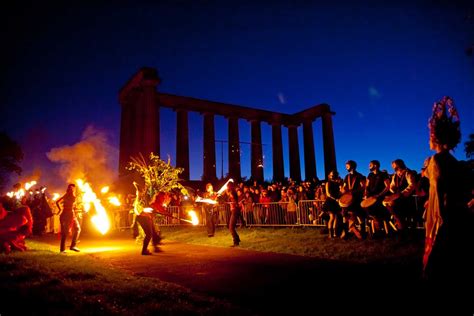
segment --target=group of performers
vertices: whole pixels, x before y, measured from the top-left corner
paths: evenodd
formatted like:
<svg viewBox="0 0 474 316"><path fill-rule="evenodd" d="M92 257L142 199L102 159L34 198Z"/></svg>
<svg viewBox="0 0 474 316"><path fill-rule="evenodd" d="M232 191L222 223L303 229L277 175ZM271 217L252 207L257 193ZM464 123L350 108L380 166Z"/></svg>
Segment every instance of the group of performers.
<svg viewBox="0 0 474 316"><path fill-rule="evenodd" d="M451 98L446 97L435 104L429 124L430 132L430 149L437 152L425 161L422 174L426 188L425 219L426 234L423 261L423 272L431 279L456 280L465 279L466 274L472 278L472 257L468 254L473 242L472 227L474 223L472 191L472 176L466 168L449 153L460 141L459 118ZM335 169L330 172L325 187L326 199L322 209L329 213L328 228L330 238L346 236L352 234L361 239L366 232L365 225L367 218L372 225L372 232L383 227L387 233L389 224L396 231L407 228L407 212L413 210L413 195L420 184L420 180L416 179L415 172L407 168L403 160L397 159L390 164L394 171L392 176L380 169L380 161L372 160L369 164L370 173L365 177L357 171L357 163L351 159L345 163L347 174L342 180ZM16 205L10 205L3 200L0 204L0 252L10 252L12 248L26 250L24 239L32 233L33 220L30 209L22 199ZM208 237L214 237L217 220L216 206L218 197L225 192L226 202L230 204L229 230L233 240L233 247L239 246L240 238L236 230L237 220L242 217L241 206L234 183L231 181L225 184L225 190L214 191L212 184L207 184L206 191L200 201L204 203ZM164 212L170 198L168 193L156 193L148 204L148 199L143 203L146 192L141 192L136 184L136 193L134 209L137 222L145 233L141 255L151 255L148 247L151 240L157 252L160 238L153 222L153 212ZM66 193L56 203L60 211L61 233L60 251L64 253L69 227L73 228L70 249L78 252L77 239L80 232L80 225L74 210L76 201L75 184L69 184Z"/></svg>
<svg viewBox="0 0 474 316"><path fill-rule="evenodd" d="M329 213L328 228L330 238L338 237L345 238L349 232L361 240L366 232L365 223L370 219L372 232L377 232L383 229L387 234L391 226L394 231L403 230L407 225L407 219L411 216L410 212L415 209L414 194L419 182L416 178L415 172L407 168L403 160L397 159L392 162L394 173L391 177L386 171L380 170L380 163L377 159L370 161L369 166L370 173L365 177L357 171L357 164L352 159L346 162L347 175L342 180L336 170L330 172L325 186L326 192L326 200L323 206L323 210Z"/></svg>
<svg viewBox="0 0 474 316"><path fill-rule="evenodd" d="M167 207L171 200L170 193L158 192L154 195L148 207L145 207L144 203L146 193L139 191L138 184L134 182L136 190L136 195L133 207L135 219L135 221L142 229L144 233L141 255L151 255L152 253L148 248L151 240L155 252L160 252L159 245L161 241L161 237L153 220L155 214L167 215ZM202 197L197 198L196 202L203 203L203 207L205 211L208 237L213 237L215 233L218 217L216 206L217 200L221 195L225 194L226 200L230 205L231 215L229 222L229 230L233 239L232 247L237 247L240 243L240 238L236 230L236 225L238 220L241 216L241 210L233 180L229 180L218 192L215 192L212 183L206 184L206 190Z"/></svg>
<svg viewBox="0 0 474 316"><path fill-rule="evenodd" d="M437 153L427 159L422 169L421 179L416 179L415 172L407 168L403 160L397 159L391 163L394 173L390 178L388 174L380 170L380 164L376 159L369 163L370 174L366 178L356 171L357 164L351 160L346 162L347 175L342 181L336 170L331 171L326 186L326 200L323 208L330 214L328 224L329 238L334 238L340 226L340 237L344 237L348 233L352 233L359 238L363 238L365 218L369 217L376 227L383 223L385 228L389 218L393 218L393 229L398 230L406 229L408 212L414 208L412 197L416 190L421 188L425 195L424 211L425 231L425 247L423 259L423 273L426 278L443 286L448 283L459 288L458 281L470 286L474 279L472 256L469 251L474 243L474 236L471 232L474 225L473 175L471 170L464 164L456 160L450 152L459 144L461 138L459 117L453 101L450 97L445 97L434 104L432 116L429 121L429 148ZM339 218L343 219L341 224Z"/></svg>
<svg viewBox="0 0 474 316"><path fill-rule="evenodd" d="M0 252L4 252L8 253L12 250L17 250L22 251L26 250L25 238L31 235L41 236L45 232L46 220L54 215L51 205L44 193L45 187L35 193L29 193L25 191L19 182L13 186L14 191L9 195L5 195L2 199L0 206ZM66 253L66 240L71 230L72 232L72 240L69 249L76 252L80 251L77 246L78 240L81 230L81 212L75 190L76 186L72 183L67 186L66 193L55 202L58 210L61 237L60 246L60 253Z"/></svg>

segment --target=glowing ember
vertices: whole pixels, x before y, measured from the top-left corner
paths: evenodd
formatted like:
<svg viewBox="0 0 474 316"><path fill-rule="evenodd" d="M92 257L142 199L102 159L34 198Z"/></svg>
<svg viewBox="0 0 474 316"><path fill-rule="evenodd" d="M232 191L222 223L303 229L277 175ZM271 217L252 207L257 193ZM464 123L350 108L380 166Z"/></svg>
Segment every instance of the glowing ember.
<svg viewBox="0 0 474 316"><path fill-rule="evenodd" d="M91 188L89 183L85 182L81 179L77 179L76 182L79 188L83 194L83 200L84 206L86 213L90 208L90 204L93 204L97 214L92 217L91 220L98 230L104 235L110 228L110 223L105 209L102 205L101 202Z"/></svg>
<svg viewBox="0 0 474 316"><path fill-rule="evenodd" d="M153 208L147 207L143 209L143 212L148 213L152 213L153 212Z"/></svg>
<svg viewBox="0 0 474 316"><path fill-rule="evenodd" d="M199 224L199 220L195 211L194 210L190 210L189 212L188 210L188 214L191 218L191 221L192 225L197 225Z"/></svg>
<svg viewBox="0 0 474 316"><path fill-rule="evenodd" d="M109 203L116 206L120 206L121 204L118 198L114 196L110 197L109 196L108 202L109 200Z"/></svg>
<svg viewBox="0 0 474 316"><path fill-rule="evenodd" d="M109 192L109 186L106 186L101 189L101 193L104 194L108 192Z"/></svg>
<svg viewBox="0 0 474 316"><path fill-rule="evenodd" d="M53 195L52 200L55 201L60 197L60 194L56 193L53 193Z"/></svg>
<svg viewBox="0 0 474 316"><path fill-rule="evenodd" d="M14 193L15 198L19 200L26 194L24 189L22 189L18 190L18 191Z"/></svg>
<svg viewBox="0 0 474 316"><path fill-rule="evenodd" d="M33 180L34 181L32 181L25 183L25 190L28 190L36 184L37 184L37 182Z"/></svg>

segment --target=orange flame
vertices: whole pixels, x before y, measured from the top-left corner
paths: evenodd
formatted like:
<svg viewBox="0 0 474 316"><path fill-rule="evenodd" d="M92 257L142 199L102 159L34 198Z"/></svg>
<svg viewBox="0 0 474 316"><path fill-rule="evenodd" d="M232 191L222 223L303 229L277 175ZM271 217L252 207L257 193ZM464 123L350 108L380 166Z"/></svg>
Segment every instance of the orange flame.
<svg viewBox="0 0 474 316"><path fill-rule="evenodd" d="M110 228L110 223L105 209L102 205L101 202L91 188L89 183L85 182L81 179L77 179L76 182L79 188L83 194L83 198L84 206L86 213L90 208L90 204L93 204L97 214L92 217L91 220L97 229L104 235Z"/></svg>
<svg viewBox="0 0 474 316"><path fill-rule="evenodd" d="M227 189L229 182L233 182L235 181L231 178L218 190L217 194L218 196L222 194L226 189L227 191Z"/></svg>
<svg viewBox="0 0 474 316"><path fill-rule="evenodd" d="M190 210L189 212L188 210L188 214L191 218L191 224L195 226L199 224L199 220L195 211L194 210Z"/></svg>
<svg viewBox="0 0 474 316"><path fill-rule="evenodd" d="M218 203L217 201L210 199L206 198L202 198L199 196L198 196L195 201L195 202L199 202L203 203L210 204L214 205Z"/></svg>
<svg viewBox="0 0 474 316"><path fill-rule="evenodd" d="M32 181L25 183L25 190L28 190L32 187L37 184L37 182L33 180L34 181Z"/></svg>
<svg viewBox="0 0 474 316"><path fill-rule="evenodd" d="M25 196L26 193L24 189L19 189L18 191L14 193L14 196L17 197L15 198L19 200L24 196Z"/></svg>

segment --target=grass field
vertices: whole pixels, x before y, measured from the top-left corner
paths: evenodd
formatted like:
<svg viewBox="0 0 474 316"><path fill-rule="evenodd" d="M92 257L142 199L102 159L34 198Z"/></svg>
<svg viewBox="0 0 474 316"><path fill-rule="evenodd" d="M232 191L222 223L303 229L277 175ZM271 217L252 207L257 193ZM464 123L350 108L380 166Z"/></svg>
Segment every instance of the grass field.
<svg viewBox="0 0 474 316"><path fill-rule="evenodd" d="M421 260L424 239L422 230L413 231L403 237L396 235L374 239L359 240L355 238L349 238L348 240L334 239L329 240L322 227L272 228L241 228L237 230L241 240L241 248L250 250L292 254L332 260L347 261L356 263L379 262L399 262L407 260ZM164 238L195 244L227 247L232 244L232 239L228 230L220 225L214 237L209 238L204 227L161 227Z"/></svg>
<svg viewBox="0 0 474 316"><path fill-rule="evenodd" d="M59 256L56 250L52 251L50 246L34 241L27 241L29 250L25 252L14 252L9 255L0 254L0 277L2 281L0 285L0 315L67 315L72 313L76 315L122 315L126 314L141 315L155 312L176 314L240 314L239 309L223 301L195 294L180 286L160 281L155 279L151 282L148 278L130 275L120 270L109 267L89 256Z"/></svg>
<svg viewBox="0 0 474 316"><path fill-rule="evenodd" d="M59 256L57 249L51 250L51 246L34 240L27 240L29 250L25 252L14 252L9 255L0 254L0 294L0 315L26 315L35 314L58 315L68 314L72 311L77 315L140 315L157 313L176 314L221 315L234 315L247 314L241 308L223 300L196 294L183 287L153 279L130 275L90 256ZM418 234L402 240L396 237L360 241L355 239L343 240L328 240L319 228L243 228L237 230L241 237L241 248L259 251L276 252L349 262L360 263L380 262L416 264L421 258L423 240ZM221 247L227 247L233 242L230 233L225 228L218 228L215 237L209 238L204 227L162 227L162 234L165 239L188 243Z"/></svg>

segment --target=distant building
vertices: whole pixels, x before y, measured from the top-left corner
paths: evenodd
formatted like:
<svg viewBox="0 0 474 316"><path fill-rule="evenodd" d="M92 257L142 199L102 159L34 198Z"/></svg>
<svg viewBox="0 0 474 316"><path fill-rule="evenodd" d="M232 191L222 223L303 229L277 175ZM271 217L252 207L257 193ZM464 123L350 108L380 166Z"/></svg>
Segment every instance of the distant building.
<svg viewBox="0 0 474 316"><path fill-rule="evenodd" d="M119 92L119 100L122 109L121 116L119 174L122 178L128 172L125 168L130 158L141 154L147 158L150 152L160 154L160 107L172 108L177 115L176 142L176 167L185 168L181 175L184 180L189 180L190 173L189 152L188 112L199 112L203 117L203 170L202 181L213 182L217 180L216 171L215 133L214 120L215 115L224 116L228 121L228 155L229 177L237 180L241 180L240 142L238 120L243 119L250 122L251 134L251 180L264 181L261 130L261 121L270 124L272 129L272 146L273 180L280 181L284 179L284 169L282 135L282 125L288 129L288 140L290 177L297 181L301 181L301 171L297 128L302 125L303 129L305 179L309 180L317 177L312 123L318 118L322 118L322 128L325 176L336 167L335 149L332 122L332 113L328 104L321 104L291 115L235 105L157 92L157 87L160 82L157 70L152 68L142 68L131 78Z"/></svg>

